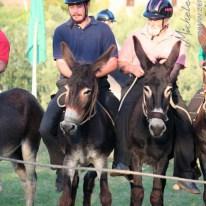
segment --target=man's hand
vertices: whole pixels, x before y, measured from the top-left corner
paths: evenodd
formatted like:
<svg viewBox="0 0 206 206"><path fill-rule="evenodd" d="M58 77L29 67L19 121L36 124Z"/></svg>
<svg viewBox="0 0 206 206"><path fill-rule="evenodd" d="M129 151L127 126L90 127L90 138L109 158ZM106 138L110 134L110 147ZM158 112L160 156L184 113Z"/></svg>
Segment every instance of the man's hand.
<svg viewBox="0 0 206 206"><path fill-rule="evenodd" d="M56 65L61 75L62 75L67 78L68 78L72 75L72 71L71 70L67 64L64 59L57 59L56 61Z"/></svg>
<svg viewBox="0 0 206 206"><path fill-rule="evenodd" d="M125 63L121 62L120 61L119 66L121 70L122 71L126 74L129 74L130 73L139 78L143 76L144 75L144 71L143 70L140 66L132 65L128 63L124 62Z"/></svg>

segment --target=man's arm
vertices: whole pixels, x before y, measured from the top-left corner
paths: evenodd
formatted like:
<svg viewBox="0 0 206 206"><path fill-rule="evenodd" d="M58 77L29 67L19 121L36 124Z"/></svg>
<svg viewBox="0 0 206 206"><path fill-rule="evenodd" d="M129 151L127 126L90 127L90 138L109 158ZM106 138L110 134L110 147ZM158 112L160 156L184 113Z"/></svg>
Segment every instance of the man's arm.
<svg viewBox="0 0 206 206"><path fill-rule="evenodd" d="M110 73L116 69L117 67L117 57L111 57L105 65L96 72L96 77L99 78L104 76Z"/></svg>
<svg viewBox="0 0 206 206"><path fill-rule="evenodd" d="M68 78L72 75L72 71L71 70L67 64L64 59L57 59L56 61L56 65L61 75L62 75L67 78Z"/></svg>
<svg viewBox="0 0 206 206"><path fill-rule="evenodd" d="M126 61L120 61L118 62L119 66L119 68L126 74L130 74L128 73L132 74L138 78L144 75L144 72L140 65L133 65Z"/></svg>

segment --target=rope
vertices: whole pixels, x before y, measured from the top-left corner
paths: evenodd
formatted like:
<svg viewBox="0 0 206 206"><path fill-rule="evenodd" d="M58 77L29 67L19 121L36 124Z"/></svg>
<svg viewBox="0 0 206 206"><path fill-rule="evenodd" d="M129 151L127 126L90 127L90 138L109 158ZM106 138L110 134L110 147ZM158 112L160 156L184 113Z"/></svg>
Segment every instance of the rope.
<svg viewBox="0 0 206 206"><path fill-rule="evenodd" d="M145 173L133 171L123 170L112 169L102 168L101 170L97 170L102 172L113 173L117 173L125 175L133 175L150 177L157 178L173 180L178 181L191 182L201 184L206 184L206 181L200 180L196 180L183 178L177 177L160 175L156 174L149 173ZM46 164L34 162L18 160L16 159L8 158L0 156L0 160L4 160L6 161L18 163L32 165L39 167L49 168L56 169L72 169L82 171L97 171L95 168L87 167L74 167L70 168L66 166L62 165Z"/></svg>
<svg viewBox="0 0 206 206"><path fill-rule="evenodd" d="M128 94L131 90L138 79L136 76L133 82L130 86L126 93L124 95L122 99L121 100L118 110L118 113L120 111L123 103Z"/></svg>
<svg viewBox="0 0 206 206"><path fill-rule="evenodd" d="M184 112L188 118L188 119L192 125L192 120L187 110L182 107L177 105L178 104L175 104L171 96L170 100L170 104L175 110L178 109Z"/></svg>
<svg viewBox="0 0 206 206"><path fill-rule="evenodd" d="M103 110L109 118L110 119L113 126L115 126L115 123L112 117L103 105L98 101L97 102L98 104Z"/></svg>

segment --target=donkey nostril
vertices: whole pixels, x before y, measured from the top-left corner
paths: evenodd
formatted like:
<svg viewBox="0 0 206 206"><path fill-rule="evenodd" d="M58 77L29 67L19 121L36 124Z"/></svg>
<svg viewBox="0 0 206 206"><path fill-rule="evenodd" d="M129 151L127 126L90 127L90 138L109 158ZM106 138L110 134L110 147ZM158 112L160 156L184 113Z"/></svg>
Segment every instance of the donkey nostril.
<svg viewBox="0 0 206 206"><path fill-rule="evenodd" d="M76 126L73 124L72 124L70 128L70 130L74 130Z"/></svg>
<svg viewBox="0 0 206 206"><path fill-rule="evenodd" d="M157 137L161 137L166 130L166 128L165 124L161 121L154 121L150 123L149 128L150 131L152 136Z"/></svg>
<svg viewBox="0 0 206 206"><path fill-rule="evenodd" d="M77 129L77 125L74 123L63 121L60 123L60 127L62 131L64 134L69 133L74 133Z"/></svg>

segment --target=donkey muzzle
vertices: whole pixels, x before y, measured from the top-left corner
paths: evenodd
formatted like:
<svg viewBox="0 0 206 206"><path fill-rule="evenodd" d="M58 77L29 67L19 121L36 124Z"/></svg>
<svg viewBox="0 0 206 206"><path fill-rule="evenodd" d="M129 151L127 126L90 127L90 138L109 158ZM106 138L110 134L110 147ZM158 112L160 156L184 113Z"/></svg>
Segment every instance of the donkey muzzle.
<svg viewBox="0 0 206 206"><path fill-rule="evenodd" d="M157 118L153 118L149 120L149 129L151 136L156 137L161 137L164 133L166 131L166 127L165 122L161 119Z"/></svg>
<svg viewBox="0 0 206 206"><path fill-rule="evenodd" d="M68 134L72 135L76 132L78 127L77 124L76 124L72 122L67 121L63 120L65 121L60 122L60 129L62 130L63 134Z"/></svg>

